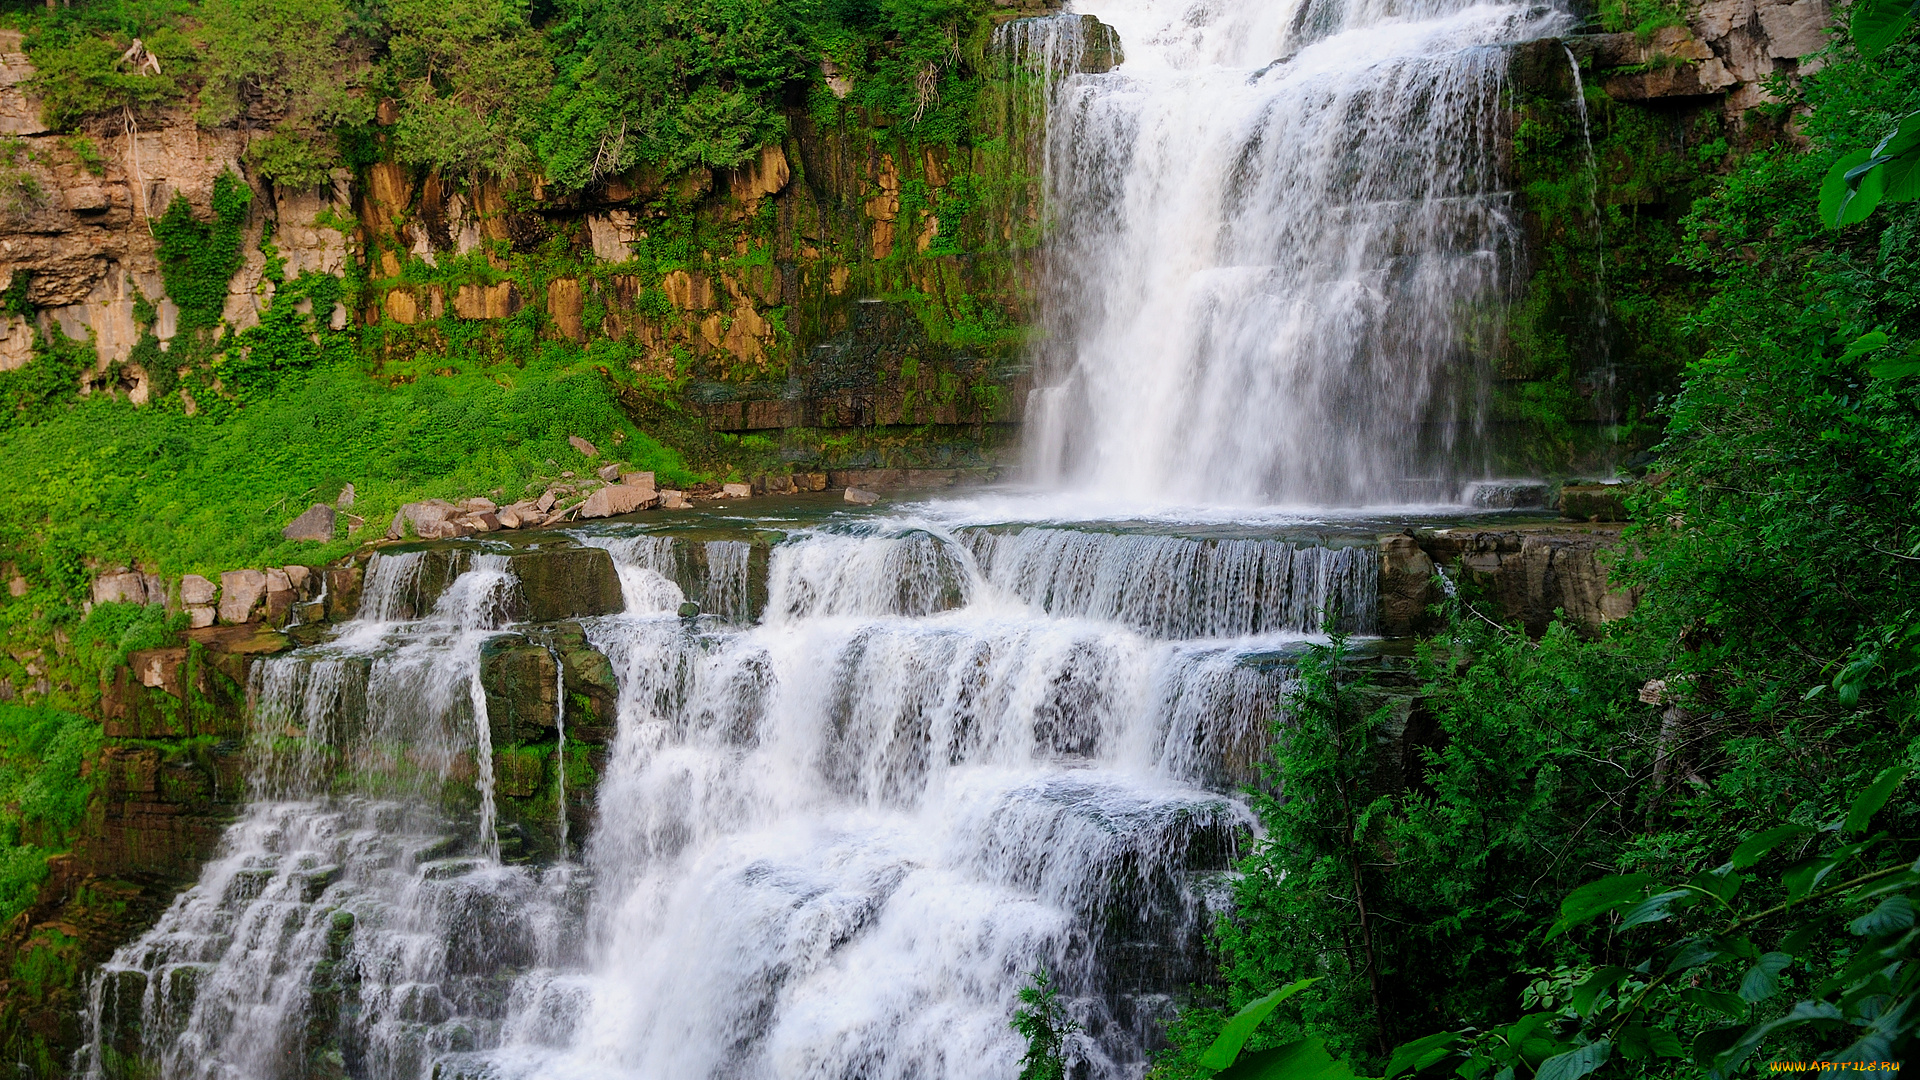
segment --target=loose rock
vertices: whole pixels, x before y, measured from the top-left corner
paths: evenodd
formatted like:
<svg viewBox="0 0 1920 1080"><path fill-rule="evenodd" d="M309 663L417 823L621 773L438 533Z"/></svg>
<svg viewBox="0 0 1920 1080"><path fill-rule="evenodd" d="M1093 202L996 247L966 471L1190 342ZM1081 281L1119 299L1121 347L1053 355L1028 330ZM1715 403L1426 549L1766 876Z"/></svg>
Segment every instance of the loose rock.
<svg viewBox="0 0 1920 1080"><path fill-rule="evenodd" d="M623 472L620 476L620 483L625 485L651 488L656 486L655 472L650 471Z"/></svg>
<svg viewBox="0 0 1920 1080"><path fill-rule="evenodd" d="M742 483L723 484L722 491L723 496L729 498L749 498L752 494L751 485Z"/></svg>
<svg viewBox="0 0 1920 1080"><path fill-rule="evenodd" d="M190 606L212 604L216 591L216 586L209 578L195 574L186 574L180 580L179 594L181 603Z"/></svg>
<svg viewBox="0 0 1920 1080"><path fill-rule="evenodd" d="M609 486L593 492L586 500L580 514L581 518L601 518L637 511L653 504L657 497L652 487L631 486L622 484Z"/></svg>
<svg viewBox="0 0 1920 1080"><path fill-rule="evenodd" d="M290 540L324 542L332 540L335 529L335 513L333 508L324 504L313 504L310 508L285 527L282 532L283 538Z"/></svg>
<svg viewBox="0 0 1920 1080"><path fill-rule="evenodd" d="M871 505L877 502L881 496L874 492L854 487L847 487L844 493L844 498L846 502L862 505Z"/></svg>
<svg viewBox="0 0 1920 1080"><path fill-rule="evenodd" d="M597 470L596 474L600 479L609 483L615 483L621 476L621 466L616 463L610 463Z"/></svg>
<svg viewBox="0 0 1920 1080"><path fill-rule="evenodd" d="M662 509L671 510L678 510L691 509L693 505L685 492L670 489L660 491L660 505Z"/></svg>
<svg viewBox="0 0 1920 1080"><path fill-rule="evenodd" d="M590 459L597 457L599 452L593 443L576 435L570 435L568 441L574 448L584 456Z"/></svg>
<svg viewBox="0 0 1920 1080"><path fill-rule="evenodd" d="M218 608L219 621L229 624L238 624L248 622L267 591L267 575L259 570L224 571L221 576L221 598Z"/></svg>
<svg viewBox="0 0 1920 1080"><path fill-rule="evenodd" d="M335 503L337 509L345 510L353 506L356 495L356 489L352 483L348 483L342 489Z"/></svg>

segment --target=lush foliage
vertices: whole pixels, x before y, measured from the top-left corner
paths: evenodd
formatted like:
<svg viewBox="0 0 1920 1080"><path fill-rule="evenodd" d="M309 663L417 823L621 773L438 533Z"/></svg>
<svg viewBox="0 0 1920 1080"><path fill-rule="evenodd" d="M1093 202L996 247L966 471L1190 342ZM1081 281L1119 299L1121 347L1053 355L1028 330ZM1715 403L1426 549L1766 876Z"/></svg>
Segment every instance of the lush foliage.
<svg viewBox="0 0 1920 1080"><path fill-rule="evenodd" d="M1010 1026L1028 1043L1028 1049L1022 1060L1018 1080L1064 1080L1066 1065L1065 1045L1067 1038L1079 1028L1069 1017L1048 972L1043 969L1032 974L1030 985L1021 989L1019 996L1022 1006L1016 1010Z"/></svg>
<svg viewBox="0 0 1920 1080"><path fill-rule="evenodd" d="M179 330L186 331L214 326L221 321L229 282L244 260L241 249L252 192L245 182L228 171L216 178L212 198L212 222L200 222L183 196L176 195L163 216L153 223L157 252L168 294L179 308Z"/></svg>
<svg viewBox="0 0 1920 1080"><path fill-rule="evenodd" d="M83 820L93 784L83 777L83 766L101 741L99 725L82 717L50 709L0 703L0 919L10 920L31 901L46 872L46 855L66 848L70 831Z"/></svg>

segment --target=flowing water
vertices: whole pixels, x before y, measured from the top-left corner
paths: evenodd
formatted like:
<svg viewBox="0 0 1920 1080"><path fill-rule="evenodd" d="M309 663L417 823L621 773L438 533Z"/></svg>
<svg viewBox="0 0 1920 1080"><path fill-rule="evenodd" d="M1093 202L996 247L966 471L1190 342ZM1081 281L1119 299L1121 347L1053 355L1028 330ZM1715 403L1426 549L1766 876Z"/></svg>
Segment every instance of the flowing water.
<svg viewBox="0 0 1920 1080"><path fill-rule="evenodd" d="M1251 780L1300 631L1330 609L1363 626L1372 614L1371 552L1270 539L1190 539L1044 527L955 528L930 520L870 519L790 534L767 559L764 615L750 622L735 607L683 619L685 565L701 564L708 597L748 595L749 543L610 533L582 537L615 558L627 611L578 623L617 681L616 733L595 757L597 814L578 860L502 862L483 670L489 641L565 630L508 623L520 587L502 556L375 558L358 617L328 642L268 660L255 670L253 802L202 876L147 935L117 952L95 983L89 1075L217 1078L366 1077L974 1077L1012 1074L1022 1048L1005 1023L1031 971L1056 972L1087 1032L1076 1049L1096 1077L1137 1074L1169 994L1194 979L1210 890L1252 822L1235 792Z"/></svg>
<svg viewBox="0 0 1920 1080"><path fill-rule="evenodd" d="M1128 60L1111 74L1066 76L1052 90L1046 170L1053 238L1046 309L1053 343L1030 412L1029 457L1041 481L1188 503L1351 505L1455 499L1462 481L1485 476L1484 410L1489 364L1519 238L1516 208L1500 174L1507 44L1564 30L1573 20L1553 5L1442 0L1090 0L1075 7L1117 26ZM1039 48L1034 28L1020 32L1035 66L1072 48Z"/></svg>
<svg viewBox="0 0 1920 1080"><path fill-rule="evenodd" d="M933 511L715 538L612 527L572 534L617 580L624 611L532 625L513 555L481 544L374 558L357 616L330 639L254 667L251 802L199 879L145 936L119 949L94 980L79 1070L92 1077L215 1080L566 1080L968 1080L1015 1075L1023 1047L1006 1023L1033 971L1053 971L1083 1031L1071 1041L1079 1076L1138 1078L1175 994L1205 974L1199 943L1252 820L1245 806L1298 643L1324 630L1373 631L1377 556L1371 544L1241 525L962 523ZM1084 6L1118 29L1128 60L1110 74L1077 75L1089 24L1075 16L1015 23L1000 44L1035 70L1049 116L1042 152L1054 232L1053 351L1034 404L1030 452L1042 479L1146 503L1345 504L1456 499L1473 477L1486 340L1496 322L1516 228L1497 168L1504 43L1553 32L1568 21L1555 7L1446 0L1101 0ZM535 698L550 711L526 734Z"/></svg>

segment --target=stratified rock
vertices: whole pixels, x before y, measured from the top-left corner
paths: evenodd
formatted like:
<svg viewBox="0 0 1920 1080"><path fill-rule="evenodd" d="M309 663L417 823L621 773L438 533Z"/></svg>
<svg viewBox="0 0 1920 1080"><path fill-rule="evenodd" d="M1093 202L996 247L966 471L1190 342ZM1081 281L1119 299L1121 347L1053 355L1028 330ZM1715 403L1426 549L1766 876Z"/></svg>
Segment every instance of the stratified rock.
<svg viewBox="0 0 1920 1080"><path fill-rule="evenodd" d="M326 588L326 616L330 621L343 622L352 619L358 612L364 569L359 565L331 568L325 572Z"/></svg>
<svg viewBox="0 0 1920 1080"><path fill-rule="evenodd" d="M623 485L612 485L593 492L587 499L579 515L583 518L600 518L629 513L649 507L657 501L656 492L650 487L643 487Z"/></svg>
<svg viewBox="0 0 1920 1080"><path fill-rule="evenodd" d="M546 548L509 555L510 568L520 584L524 621L539 623L588 616L614 614L624 610L624 601L616 568L609 553L599 548Z"/></svg>
<svg viewBox="0 0 1920 1080"><path fill-rule="evenodd" d="M219 621L229 624L245 623L251 619L267 592L267 575L259 570L248 569L224 572L221 576L221 598L218 608Z"/></svg>
<svg viewBox="0 0 1920 1080"><path fill-rule="evenodd" d="M805 473L795 475L793 479L798 488L810 492L822 492L828 489L829 483L828 473Z"/></svg>
<svg viewBox="0 0 1920 1080"><path fill-rule="evenodd" d="M558 672L553 651L516 633L491 638L481 649L481 682L487 699L487 714L493 746L502 747L538 740L555 728L558 710Z"/></svg>
<svg viewBox="0 0 1920 1080"><path fill-rule="evenodd" d="M291 522L281 532L286 540L324 542L332 540L335 530L335 513L333 508L324 504L313 504L309 509Z"/></svg>
<svg viewBox="0 0 1920 1080"><path fill-rule="evenodd" d="M1433 580L1436 565L1411 534L1403 533L1382 537L1380 543L1382 560L1379 579L1379 614L1382 633L1388 636L1405 636L1425 627L1429 620L1425 610L1436 599L1433 595Z"/></svg>
<svg viewBox="0 0 1920 1080"><path fill-rule="evenodd" d="M216 586L212 581L203 576L195 574L187 574L180 579L179 596L181 603L189 606L212 604L216 593Z"/></svg>
<svg viewBox="0 0 1920 1080"><path fill-rule="evenodd" d="M847 487L843 497L846 502L861 505L871 505L879 501L879 495L871 491L855 487Z"/></svg>
<svg viewBox="0 0 1920 1080"><path fill-rule="evenodd" d="M749 498L752 494L752 488L750 484L740 483L723 484L722 491L723 496L729 498Z"/></svg>
<svg viewBox="0 0 1920 1080"><path fill-rule="evenodd" d="M597 447L589 441L576 435L569 435L568 440L571 446L584 456L590 459L597 457L599 453Z"/></svg>

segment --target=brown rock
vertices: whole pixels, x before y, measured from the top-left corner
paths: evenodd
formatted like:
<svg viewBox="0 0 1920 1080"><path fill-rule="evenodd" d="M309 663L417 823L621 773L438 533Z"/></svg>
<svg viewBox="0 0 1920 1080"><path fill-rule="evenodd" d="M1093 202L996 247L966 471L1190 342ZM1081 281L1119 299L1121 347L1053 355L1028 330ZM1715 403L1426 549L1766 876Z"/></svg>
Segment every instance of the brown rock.
<svg viewBox="0 0 1920 1080"><path fill-rule="evenodd" d="M667 489L660 492L660 508L667 510L678 510L691 509L693 504L684 491Z"/></svg>
<svg viewBox="0 0 1920 1080"><path fill-rule="evenodd" d="M877 493L856 487L849 487L844 490L843 498L845 502L861 505L871 505L877 503L880 497Z"/></svg>
<svg viewBox="0 0 1920 1080"><path fill-rule="evenodd" d="M221 598L218 608L219 621L228 624L239 624L251 621L267 590L267 575L259 570L248 569L221 573Z"/></svg>
<svg viewBox="0 0 1920 1080"><path fill-rule="evenodd" d="M568 440L571 446L588 459L592 459L598 456L599 452L596 446L589 441L576 435L569 435Z"/></svg>
<svg viewBox="0 0 1920 1080"><path fill-rule="evenodd" d="M597 470L596 474L600 479L609 483L616 483L621 478L621 466L616 463L610 463Z"/></svg>
<svg viewBox="0 0 1920 1080"><path fill-rule="evenodd" d="M629 486L624 484L608 486L593 492L586 500L580 512L581 518L601 518L634 512L652 505L656 500L655 491L650 487Z"/></svg>
<svg viewBox="0 0 1920 1080"><path fill-rule="evenodd" d="M738 483L730 483L722 485L722 496L728 498L749 498L752 494L752 488L750 484Z"/></svg>
<svg viewBox="0 0 1920 1080"><path fill-rule="evenodd" d="M326 542L333 539L336 525L334 508L325 504L313 504L309 509L291 522L281 531L284 539L296 541Z"/></svg>

